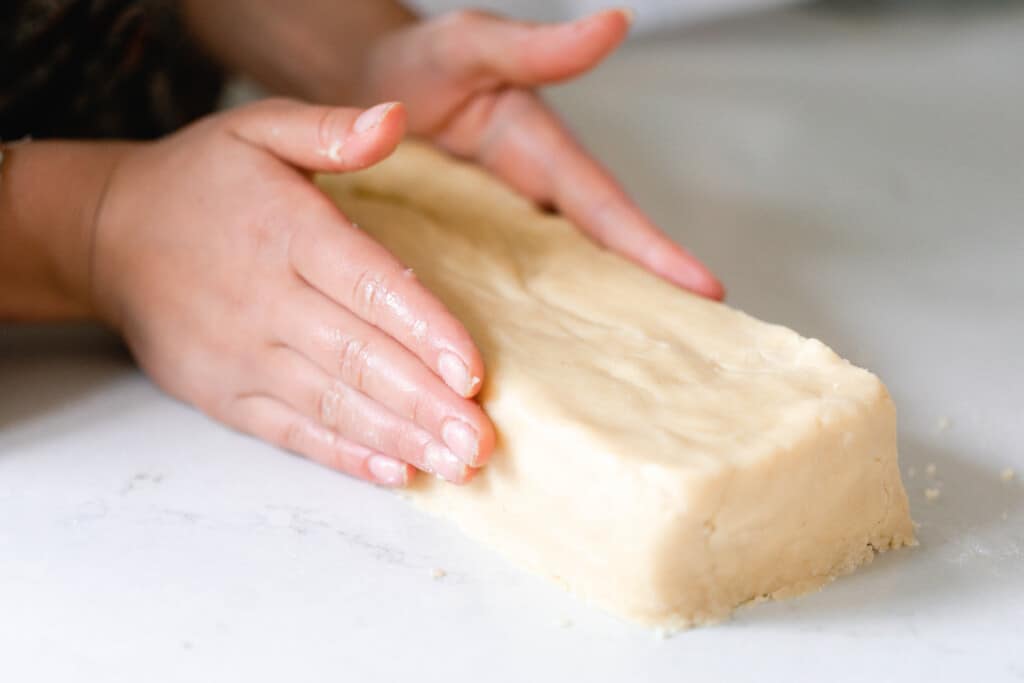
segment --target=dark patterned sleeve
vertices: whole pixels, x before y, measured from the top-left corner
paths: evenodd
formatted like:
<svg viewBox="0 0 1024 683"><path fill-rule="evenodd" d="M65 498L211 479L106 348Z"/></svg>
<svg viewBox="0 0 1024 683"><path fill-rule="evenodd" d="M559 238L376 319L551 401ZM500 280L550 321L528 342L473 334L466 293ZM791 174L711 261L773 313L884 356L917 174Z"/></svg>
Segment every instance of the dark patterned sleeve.
<svg viewBox="0 0 1024 683"><path fill-rule="evenodd" d="M149 139L168 133L214 109L224 76L189 35L172 0L0 0L0 139L61 137L72 138L122 138Z"/></svg>

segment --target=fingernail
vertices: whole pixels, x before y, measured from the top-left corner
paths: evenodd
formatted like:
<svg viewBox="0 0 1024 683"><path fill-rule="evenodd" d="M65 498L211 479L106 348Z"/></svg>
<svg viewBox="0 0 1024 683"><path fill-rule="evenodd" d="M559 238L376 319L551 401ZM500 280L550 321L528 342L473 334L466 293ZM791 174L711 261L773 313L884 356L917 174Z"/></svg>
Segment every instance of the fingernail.
<svg viewBox="0 0 1024 683"><path fill-rule="evenodd" d="M626 21L628 25L632 25L634 21L635 17L635 13L633 9L628 7L621 7L616 10L623 16Z"/></svg>
<svg viewBox="0 0 1024 683"><path fill-rule="evenodd" d="M393 458L382 455L374 454L369 457L367 461L367 466L372 476L378 483L389 486L405 486L408 482L408 468L406 464Z"/></svg>
<svg viewBox="0 0 1024 683"><path fill-rule="evenodd" d="M378 126L395 104L394 102L376 105L365 111L358 116L353 125L353 129L356 133L361 134L365 133Z"/></svg>
<svg viewBox="0 0 1024 683"><path fill-rule="evenodd" d="M449 450L439 444L432 442L425 447L425 465L429 471L451 482L458 483L466 478L468 467Z"/></svg>
<svg viewBox="0 0 1024 683"><path fill-rule="evenodd" d="M444 422L441 432L442 437L447 447L466 464L472 466L474 465L479 451L479 436L469 424L458 418L450 418Z"/></svg>
<svg viewBox="0 0 1024 683"><path fill-rule="evenodd" d="M704 297L714 300L720 300L724 298L725 291L723 286L709 270L701 265L690 263L683 268L665 274L665 277L675 282L686 289Z"/></svg>
<svg viewBox="0 0 1024 683"><path fill-rule="evenodd" d="M438 358L438 372L447 385L462 396L468 397L480 382L479 378L471 377L467 367L458 356L449 351L443 351Z"/></svg>

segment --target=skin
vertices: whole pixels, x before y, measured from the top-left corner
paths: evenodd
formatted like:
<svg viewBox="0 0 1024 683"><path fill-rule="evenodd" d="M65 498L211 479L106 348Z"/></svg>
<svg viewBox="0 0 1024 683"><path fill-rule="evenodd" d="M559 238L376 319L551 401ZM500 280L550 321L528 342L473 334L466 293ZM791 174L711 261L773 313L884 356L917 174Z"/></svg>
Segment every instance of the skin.
<svg viewBox="0 0 1024 683"><path fill-rule="evenodd" d="M484 165L532 199L563 212L591 237L683 287L719 299L723 289L707 269L653 226L602 167L582 150L531 88L576 76L595 65L619 44L628 30L628 14L613 10L562 25L532 25L466 12L419 23L399 6L384 2L226 2L185 4L190 24L223 62L246 71L279 91L309 100L381 103L364 110L274 98L206 118L153 144L36 142L9 152L0 189L0 223L6 248L0 255L0 317L11 319L98 318L122 334L142 368L166 391L238 429L354 476L388 486L404 486L419 469L462 484L487 460L496 439L492 425L473 398L484 376L483 360L463 326L393 256L350 223L309 181L310 172L346 172L368 167L389 155L407 129ZM274 58L283 54L310 56L309 60Z"/></svg>

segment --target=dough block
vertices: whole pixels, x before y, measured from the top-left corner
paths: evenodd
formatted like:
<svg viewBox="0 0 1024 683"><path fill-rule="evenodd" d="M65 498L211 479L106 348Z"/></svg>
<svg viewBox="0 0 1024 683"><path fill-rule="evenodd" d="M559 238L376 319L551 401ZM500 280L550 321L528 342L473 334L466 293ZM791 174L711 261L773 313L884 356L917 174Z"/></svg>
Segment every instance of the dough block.
<svg viewBox="0 0 1024 683"><path fill-rule="evenodd" d="M897 464L895 409L884 385L873 375L846 362L820 342L680 290L589 241L565 220L539 211L483 171L416 143L406 143L385 163L358 174L320 177L320 184L350 218L394 252L464 322L483 354L488 370L479 400L498 428L499 442L491 463L463 488L420 475L410 494L417 504L454 521L467 533L535 572L551 577L583 599L626 618L671 630L722 619L742 603L806 591L871 560L876 551L913 544L913 527Z"/></svg>

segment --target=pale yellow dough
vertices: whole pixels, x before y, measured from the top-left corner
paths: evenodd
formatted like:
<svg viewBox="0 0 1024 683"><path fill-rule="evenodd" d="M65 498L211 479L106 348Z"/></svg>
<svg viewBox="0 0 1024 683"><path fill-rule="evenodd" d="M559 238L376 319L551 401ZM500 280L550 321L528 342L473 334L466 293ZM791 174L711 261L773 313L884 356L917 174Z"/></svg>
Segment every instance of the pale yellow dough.
<svg viewBox="0 0 1024 683"><path fill-rule="evenodd" d="M480 400L499 431L499 445L490 465L466 488L421 476L411 495L421 506L454 520L464 531L534 571L553 578L580 597L626 618L669 629L718 620L745 602L809 590L872 559L874 552L913 543L913 528L897 464L895 408L884 386L875 376L846 362L820 342L686 293L590 242L563 219L543 214L479 168L452 160L422 145L405 143L391 159L366 172L318 179L351 219L393 251L464 322L483 354L488 369Z"/></svg>

